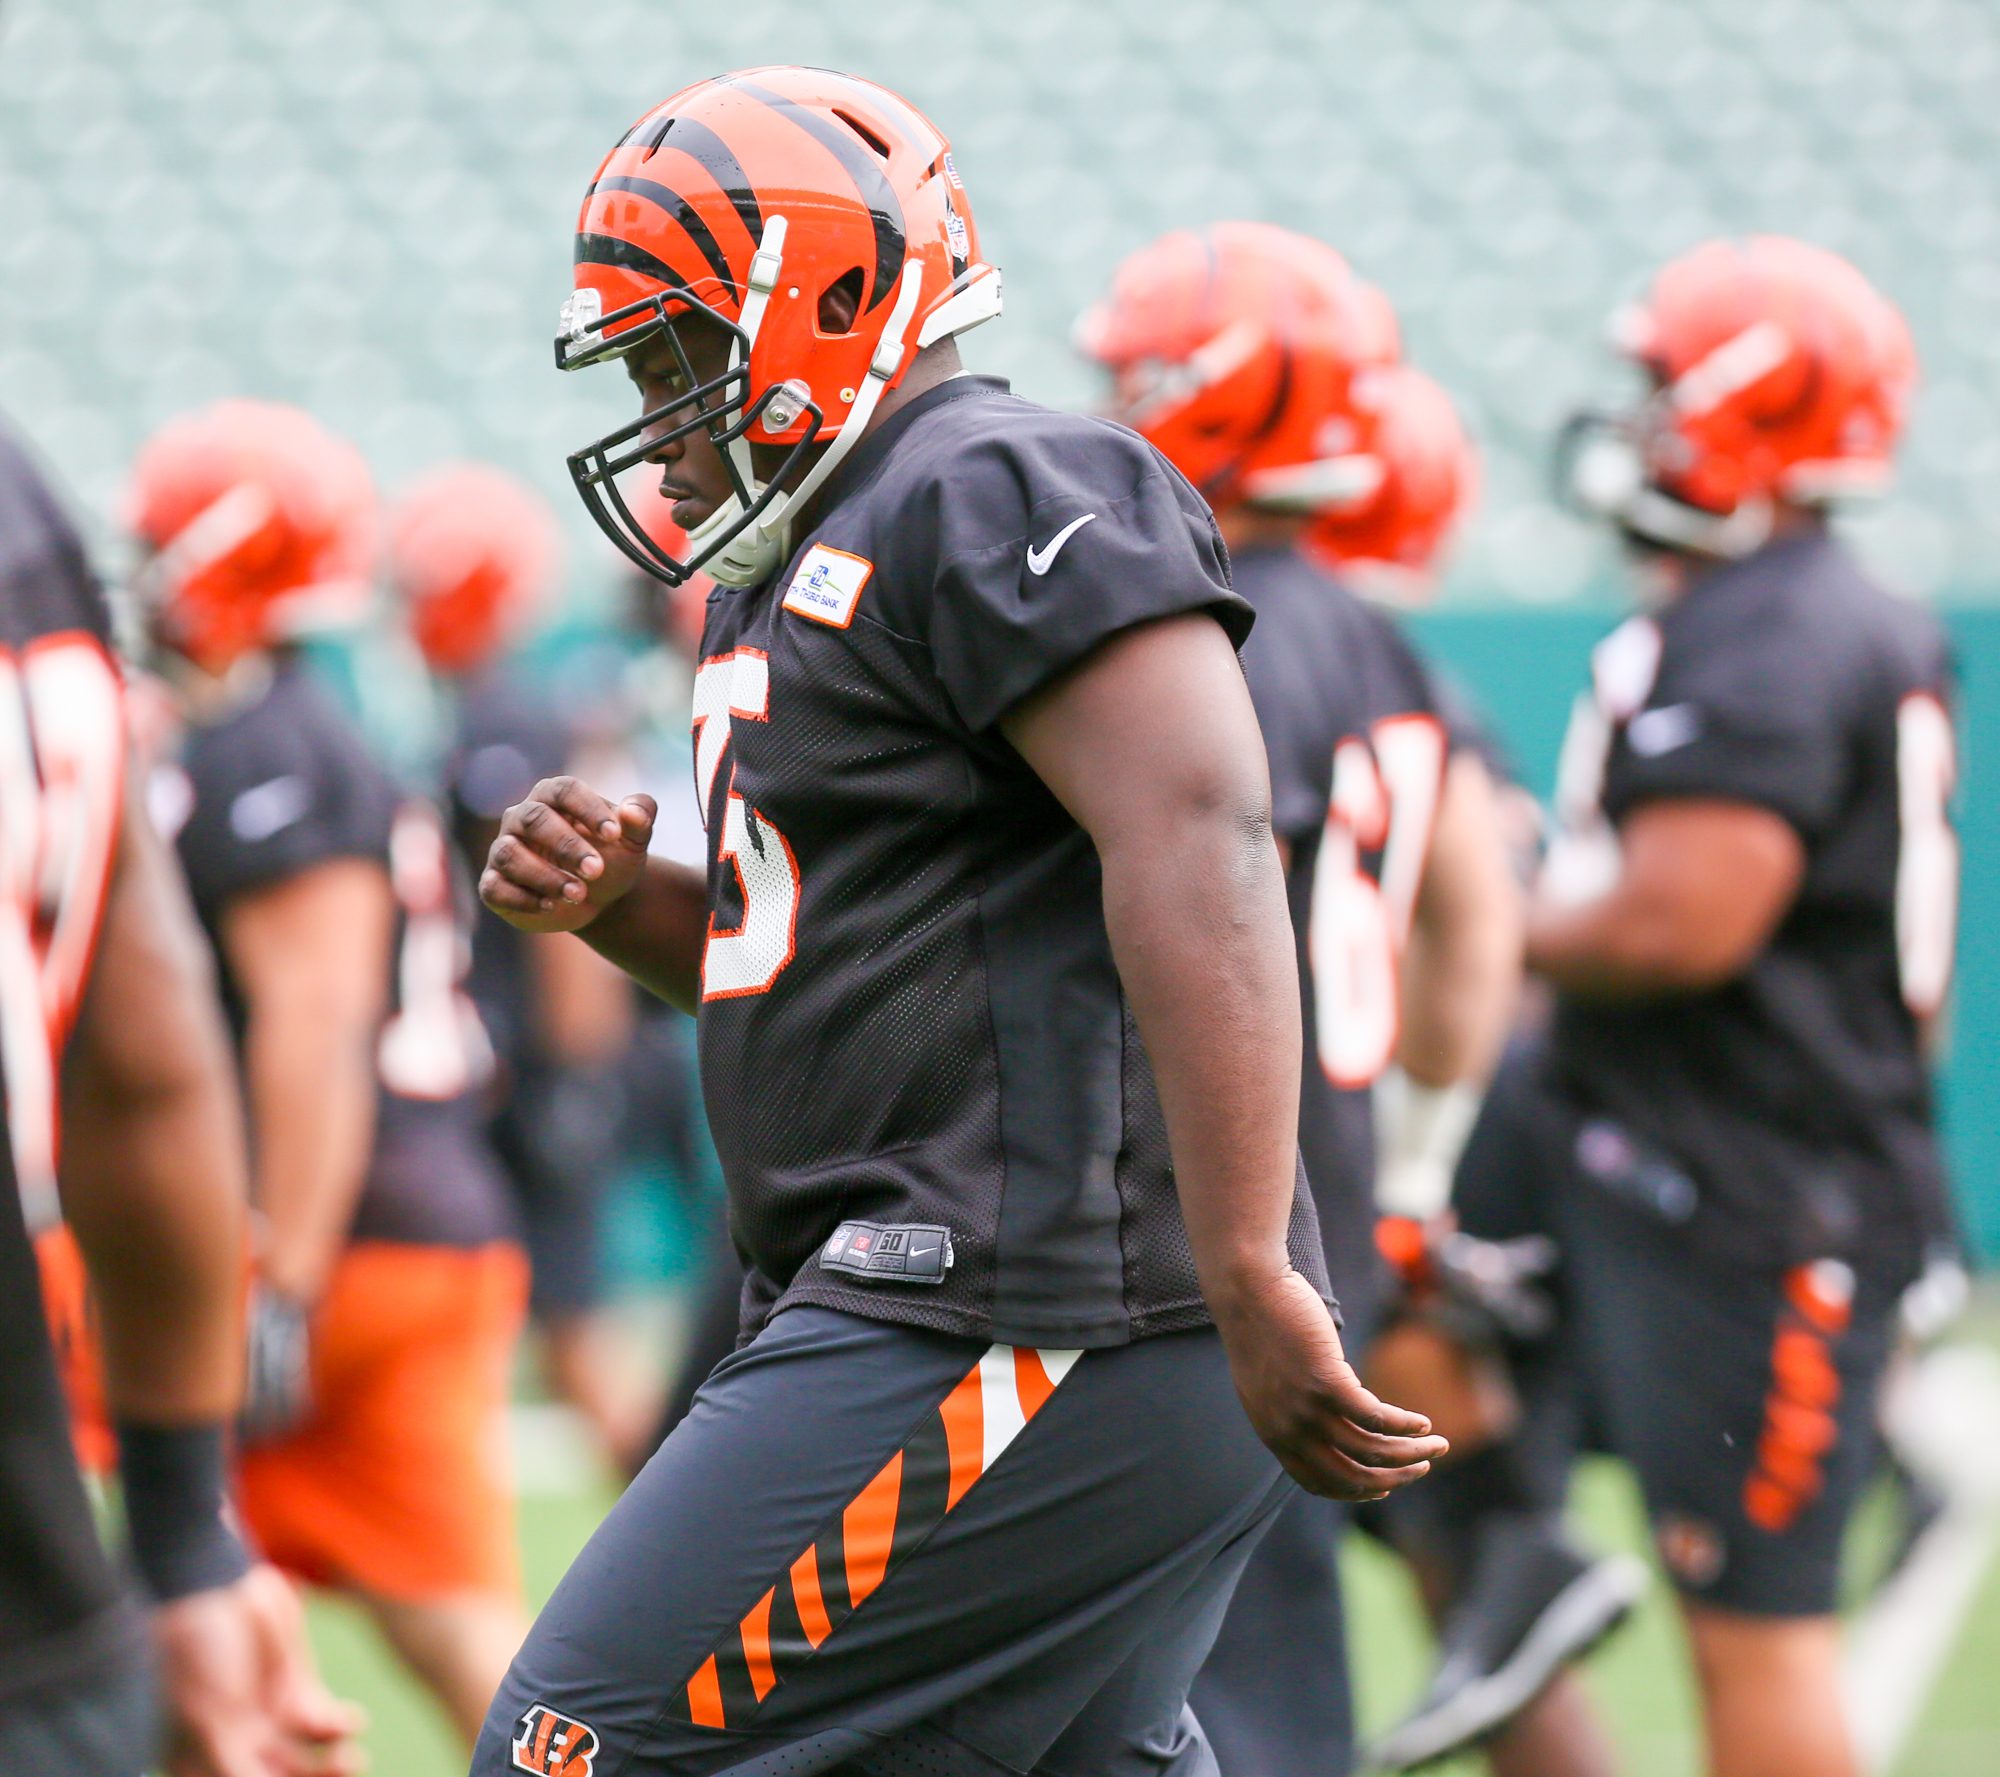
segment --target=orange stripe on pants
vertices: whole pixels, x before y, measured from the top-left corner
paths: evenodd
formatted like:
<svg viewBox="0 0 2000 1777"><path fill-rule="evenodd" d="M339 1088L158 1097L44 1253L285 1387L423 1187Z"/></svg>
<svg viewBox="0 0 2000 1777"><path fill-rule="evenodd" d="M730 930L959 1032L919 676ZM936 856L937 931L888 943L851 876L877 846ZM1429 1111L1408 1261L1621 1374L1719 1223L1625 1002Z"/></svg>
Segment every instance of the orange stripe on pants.
<svg viewBox="0 0 2000 1777"><path fill-rule="evenodd" d="M691 1719L695 1725L719 1729L726 1726L715 1657L711 1654L688 1682L687 1692Z"/></svg>
<svg viewBox="0 0 2000 1777"><path fill-rule="evenodd" d="M882 1582L891 1552L900 1494L903 1453L900 1449L843 1513L846 1573L851 1604L857 1609Z"/></svg>
<svg viewBox="0 0 2000 1777"><path fill-rule="evenodd" d="M741 1637L745 1661L754 1694L759 1704L775 1685L769 1642L769 1621L774 1598L774 1591L767 1591L741 1623Z"/></svg>

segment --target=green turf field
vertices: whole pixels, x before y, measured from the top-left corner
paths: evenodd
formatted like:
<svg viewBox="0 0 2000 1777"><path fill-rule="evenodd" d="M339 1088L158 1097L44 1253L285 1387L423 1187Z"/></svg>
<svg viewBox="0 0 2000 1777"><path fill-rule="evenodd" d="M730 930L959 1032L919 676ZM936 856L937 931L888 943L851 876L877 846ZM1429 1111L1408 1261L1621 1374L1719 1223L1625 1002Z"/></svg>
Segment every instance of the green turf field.
<svg viewBox="0 0 2000 1777"><path fill-rule="evenodd" d="M1700 1770L1691 1681L1665 1584L1658 1583L1632 1622L1590 1662L1585 1677L1621 1753L1626 1777L1697 1777ZM1893 1767L1894 1777L1993 1777L2000 1761L2000 1562L1986 1572L1971 1613L1932 1689L1918 1726ZM373 1718L367 1741L375 1777L449 1777L465 1764L434 1710L386 1656L359 1615L339 1601L316 1600L311 1619L326 1676L341 1694L361 1700ZM1413 1695L1430 1656L1413 1597L1395 1560L1354 1536L1346 1554L1357 1682L1364 1729L1384 1726ZM527 1498L522 1507L523 1548L531 1596L539 1604L610 1500L608 1492ZM1607 1461L1591 1461L1579 1474L1574 1508L1582 1531L1600 1546L1647 1549L1636 1496L1621 1470ZM1864 1574L1875 1564L1882 1534L1879 1512L1864 1511L1856 1527L1852 1566ZM1441 1777L1472 1777L1484 1764L1470 1758L1435 1768Z"/></svg>

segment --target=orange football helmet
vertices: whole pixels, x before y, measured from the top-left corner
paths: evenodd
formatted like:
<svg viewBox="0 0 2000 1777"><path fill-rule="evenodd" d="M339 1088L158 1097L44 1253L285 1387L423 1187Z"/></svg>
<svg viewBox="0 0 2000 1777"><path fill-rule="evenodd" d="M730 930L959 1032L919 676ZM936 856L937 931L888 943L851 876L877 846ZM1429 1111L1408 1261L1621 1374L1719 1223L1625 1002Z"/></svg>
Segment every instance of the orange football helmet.
<svg viewBox="0 0 2000 1777"><path fill-rule="evenodd" d="M560 568L560 534L555 516L540 493L490 464L461 463L435 468L411 487L396 505L389 523L388 565L391 584L408 604L412 634L433 670L462 675L486 662L519 633L553 586Z"/></svg>
<svg viewBox="0 0 2000 1777"><path fill-rule="evenodd" d="M600 528L640 567L678 584L700 566L728 585L753 585L783 559L787 522L860 439L884 391L897 385L917 351L1000 313L1000 273L980 260L971 212L945 137L906 102L871 82L823 70L770 66L698 82L645 114L604 160L583 201L575 239L575 291L564 305L554 354L563 370L598 362L662 336L671 341L690 389L676 407L647 414L570 456L571 475ZM689 536L690 559L671 554L636 519L614 478L696 428L706 428L727 463L735 495ZM728 371L698 386L675 324L697 315L724 328L731 342ZM820 297L849 278L860 286L857 318L847 333L820 330ZM752 473L750 443L793 447L767 485ZM782 491L817 443L827 446L793 489Z"/></svg>
<svg viewBox="0 0 2000 1777"><path fill-rule="evenodd" d="M1352 381L1352 407L1360 422L1359 450L1382 466L1383 477L1375 492L1357 505L1330 507L1316 517L1305 538L1307 549L1372 593L1399 602L1413 602L1428 589L1431 568L1456 525L1477 500L1479 460L1449 394L1433 378L1408 365L1365 368Z"/></svg>
<svg viewBox="0 0 2000 1777"><path fill-rule="evenodd" d="M156 609L163 639L207 671L222 672L241 654L362 613L368 599L377 546L377 501L367 465L357 450L296 407L245 400L227 400L168 422L139 451L126 497L124 527L152 553L138 579Z"/></svg>
<svg viewBox="0 0 2000 1777"><path fill-rule="evenodd" d="M1293 511L1315 511L1365 500L1379 487L1380 469L1356 452L1359 424L1349 405L1350 383L1363 367L1395 363L1399 353L1398 328L1386 297L1356 277L1333 248L1271 224L1236 222L1171 233L1129 257L1116 271L1109 295L1081 315L1073 333L1078 349L1113 372L1113 415L1145 436L1217 507L1243 502Z"/></svg>
<svg viewBox="0 0 2000 1777"><path fill-rule="evenodd" d="M1663 267L1646 297L1613 317L1613 343L1650 373L1655 392L1636 414L1573 420L1561 459L1564 490L1575 502L1652 541L1724 555L1746 553L1768 534L1772 502L1818 503L1885 488L1918 369L1914 347L1901 313L1847 261L1826 250L1783 236L1706 243Z"/></svg>

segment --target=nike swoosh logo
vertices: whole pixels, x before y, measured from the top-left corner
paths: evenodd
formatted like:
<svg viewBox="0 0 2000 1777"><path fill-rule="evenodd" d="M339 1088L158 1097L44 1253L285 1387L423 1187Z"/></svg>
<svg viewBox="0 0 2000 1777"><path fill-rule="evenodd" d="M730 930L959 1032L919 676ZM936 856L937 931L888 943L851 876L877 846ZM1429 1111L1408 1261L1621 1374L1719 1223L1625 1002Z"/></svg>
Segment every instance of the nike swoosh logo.
<svg viewBox="0 0 2000 1777"><path fill-rule="evenodd" d="M1059 552L1071 536L1097 516L1093 511L1076 519L1064 527L1039 551L1030 546L1025 556L1029 570L1038 577L1046 575Z"/></svg>

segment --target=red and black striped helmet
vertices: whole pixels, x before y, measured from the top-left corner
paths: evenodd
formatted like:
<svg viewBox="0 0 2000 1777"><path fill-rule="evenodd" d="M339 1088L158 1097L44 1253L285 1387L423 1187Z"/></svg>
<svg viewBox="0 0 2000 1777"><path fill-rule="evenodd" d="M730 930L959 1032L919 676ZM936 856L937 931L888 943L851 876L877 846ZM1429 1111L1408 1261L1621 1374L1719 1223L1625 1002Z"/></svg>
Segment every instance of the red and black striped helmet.
<svg viewBox="0 0 2000 1777"><path fill-rule="evenodd" d="M980 260L973 219L945 137L908 103L871 82L825 70L773 66L701 81L646 113L607 156L584 199L575 236L575 291L564 307L555 358L564 370L601 361L663 336L673 342L688 383L695 381L675 324L698 315L722 326L732 339L729 369L682 398L570 456L571 474L597 522L634 562L674 584L701 566L727 584L750 584L770 571L781 553L786 521L861 436L883 391L895 386L918 351L1000 312L1000 274ZM689 537L690 558L673 557L636 521L614 478L695 427L706 427L728 463L736 495ZM843 280L859 285L857 318L846 333L822 332L820 298ZM761 487L750 470L749 444L793 446L779 473ZM796 485L789 485L815 444L828 446Z"/></svg>
<svg viewBox="0 0 2000 1777"><path fill-rule="evenodd" d="M1130 256L1118 267L1109 294L1078 318L1074 343L1114 375L1112 414L1153 442L1217 509L1244 502L1303 512L1350 503L1372 493L1380 476L1354 452L1353 379L1367 366L1395 363L1401 347L1395 317L1382 293L1356 276L1334 248L1286 229L1257 222L1223 222L1201 230L1176 230Z"/></svg>
<svg viewBox="0 0 2000 1777"><path fill-rule="evenodd" d="M407 607L410 631L432 670L453 674L471 673L495 657L527 627L561 573L561 536L555 514L542 494L494 466L481 463L450 463L433 468L402 494L389 517L386 553L389 583Z"/></svg>
<svg viewBox="0 0 2000 1777"><path fill-rule="evenodd" d="M1356 504L1331 506L1317 514L1306 536L1307 547L1364 592L1398 603L1417 603L1430 589L1435 564L1455 528L1477 500L1480 462L1449 393L1429 375L1408 365L1370 367L1354 378L1351 406L1359 427L1355 450L1380 465L1381 479L1374 492Z"/></svg>
<svg viewBox="0 0 2000 1777"><path fill-rule="evenodd" d="M124 527L150 554L138 582L155 608L164 639L206 670L220 674L242 654L358 617L367 606L378 543L378 506L372 478L360 452L298 407L248 400L226 400L169 421L150 437L135 459L125 500Z"/></svg>

